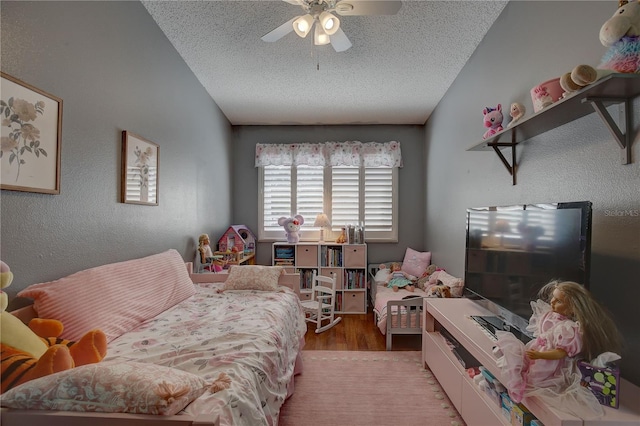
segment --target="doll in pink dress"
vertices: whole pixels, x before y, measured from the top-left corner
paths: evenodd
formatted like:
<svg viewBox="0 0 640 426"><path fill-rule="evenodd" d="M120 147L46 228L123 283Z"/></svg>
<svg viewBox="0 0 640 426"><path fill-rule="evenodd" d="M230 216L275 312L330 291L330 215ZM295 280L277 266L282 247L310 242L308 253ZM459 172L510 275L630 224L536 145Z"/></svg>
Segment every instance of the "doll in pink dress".
<svg viewBox="0 0 640 426"><path fill-rule="evenodd" d="M541 289L538 300L530 303L534 311L527 330L533 333L534 339L525 345L511 333L499 331L495 334L498 338L497 346L503 356L498 360L498 365L502 370L503 379L511 397L516 402L520 402L524 397L538 396L550 405L582 418L590 418L602 415L603 411L594 395L586 388L580 385L581 375L576 365L577 359L592 360L602 353L609 351L619 352L620 346L620 337L613 321L606 312L591 295L585 287L573 282L561 282L553 281Z"/></svg>

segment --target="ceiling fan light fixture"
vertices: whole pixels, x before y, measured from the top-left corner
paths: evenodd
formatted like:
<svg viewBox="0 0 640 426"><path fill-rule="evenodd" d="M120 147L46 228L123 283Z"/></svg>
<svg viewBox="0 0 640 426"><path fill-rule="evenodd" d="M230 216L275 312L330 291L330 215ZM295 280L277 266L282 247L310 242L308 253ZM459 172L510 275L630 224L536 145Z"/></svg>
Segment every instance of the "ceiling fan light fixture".
<svg viewBox="0 0 640 426"><path fill-rule="evenodd" d="M296 33L299 37L304 38L308 35L311 30L314 20L314 18L309 14L301 16L294 20L293 24L293 28Z"/></svg>
<svg viewBox="0 0 640 426"><path fill-rule="evenodd" d="M325 32L320 25L316 25L315 27L314 36L314 45L326 45L330 43L330 36L327 34Z"/></svg>
<svg viewBox="0 0 640 426"><path fill-rule="evenodd" d="M340 22L338 18L329 12L325 11L319 15L319 21L323 29L326 34L331 35L335 34L338 30L340 26Z"/></svg>

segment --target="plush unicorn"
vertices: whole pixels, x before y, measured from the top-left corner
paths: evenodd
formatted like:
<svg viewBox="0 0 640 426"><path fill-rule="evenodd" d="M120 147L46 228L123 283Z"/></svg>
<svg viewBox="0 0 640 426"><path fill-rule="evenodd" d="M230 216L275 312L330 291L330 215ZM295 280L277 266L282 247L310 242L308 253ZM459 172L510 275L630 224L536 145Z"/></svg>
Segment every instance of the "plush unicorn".
<svg viewBox="0 0 640 426"><path fill-rule="evenodd" d="M602 45L609 48L603 56L600 64L595 68L588 65L579 65L573 69L571 73L567 73L560 78L560 85L567 92L576 91L592 83L605 76L616 72L621 73L640 73L640 0L634 0L630 2L626 0L620 0L618 8L611 18L604 23L600 30L599 38Z"/></svg>
<svg viewBox="0 0 640 426"><path fill-rule="evenodd" d="M502 111L501 104L497 104L496 108L485 107L483 111L484 121L484 127L490 128L483 134L483 140L503 130L503 116Z"/></svg>

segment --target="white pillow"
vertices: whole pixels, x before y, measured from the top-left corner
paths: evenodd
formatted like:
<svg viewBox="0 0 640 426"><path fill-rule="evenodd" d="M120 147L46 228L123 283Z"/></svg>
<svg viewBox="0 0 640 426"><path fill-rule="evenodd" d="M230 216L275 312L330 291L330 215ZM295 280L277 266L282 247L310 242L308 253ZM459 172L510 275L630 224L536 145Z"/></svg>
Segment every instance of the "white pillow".
<svg viewBox="0 0 640 426"><path fill-rule="evenodd" d="M32 410L50 410L88 412L128 413L162 415L174 415L207 390L208 385L204 379L194 374L173 368L152 364L124 361L111 361L82 366L29 381L9 390L2 394L1 406L10 408Z"/></svg>
<svg viewBox="0 0 640 426"><path fill-rule="evenodd" d="M227 279L224 284L224 290L248 290L277 291L278 289L279 276L284 273L284 269L280 266L244 265L236 265L231 268Z"/></svg>

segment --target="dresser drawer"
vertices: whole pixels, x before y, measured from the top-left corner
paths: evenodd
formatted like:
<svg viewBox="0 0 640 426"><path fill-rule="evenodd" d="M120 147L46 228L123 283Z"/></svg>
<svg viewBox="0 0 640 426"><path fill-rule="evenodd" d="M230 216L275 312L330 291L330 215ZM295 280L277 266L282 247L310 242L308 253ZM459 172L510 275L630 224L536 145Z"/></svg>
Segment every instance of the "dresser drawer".
<svg viewBox="0 0 640 426"><path fill-rule="evenodd" d="M366 245L344 245L344 267L356 268L366 268Z"/></svg>

